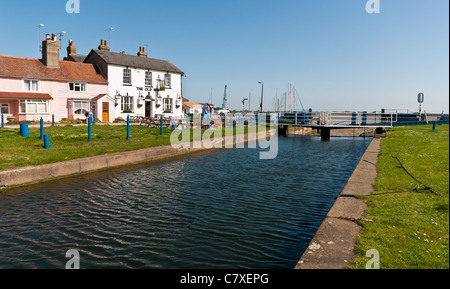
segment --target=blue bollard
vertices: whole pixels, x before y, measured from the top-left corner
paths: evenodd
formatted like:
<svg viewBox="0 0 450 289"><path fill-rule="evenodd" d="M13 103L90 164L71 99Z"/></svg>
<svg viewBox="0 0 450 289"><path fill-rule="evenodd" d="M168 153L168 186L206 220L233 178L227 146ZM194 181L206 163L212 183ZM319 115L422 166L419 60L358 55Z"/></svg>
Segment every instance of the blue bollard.
<svg viewBox="0 0 450 289"><path fill-rule="evenodd" d="M160 135L163 136L163 117L161 114L160 123L160 127L161 125L160 131Z"/></svg>
<svg viewBox="0 0 450 289"><path fill-rule="evenodd" d="M44 140L44 127L43 118L41 118L40 121L40 139L43 140Z"/></svg>
<svg viewBox="0 0 450 289"><path fill-rule="evenodd" d="M369 114L365 111L364 110L363 115L362 125L367 125L367 114Z"/></svg>
<svg viewBox="0 0 450 289"><path fill-rule="evenodd" d="M52 126L55 126L55 117L56 116L52 115Z"/></svg>
<svg viewBox="0 0 450 289"><path fill-rule="evenodd" d="M93 117L93 123L95 126L96 120L96 116L94 112Z"/></svg>
<svg viewBox="0 0 450 289"><path fill-rule="evenodd" d="M1 128L4 128L4 116L2 113L1 118Z"/></svg>
<svg viewBox="0 0 450 289"><path fill-rule="evenodd" d="M45 134L43 138L44 142L44 148L48 150L49 148L50 150L49 139L49 135L46 134L46 136Z"/></svg>
<svg viewBox="0 0 450 289"><path fill-rule="evenodd" d="M437 123L435 122L433 122L433 131L437 130L436 129Z"/></svg>
<svg viewBox="0 0 450 289"><path fill-rule="evenodd" d="M88 141L91 142L92 142L91 131L91 119L92 118L88 117Z"/></svg>
<svg viewBox="0 0 450 289"><path fill-rule="evenodd" d="M23 137L29 137L29 128L28 123L25 123L20 125L20 135Z"/></svg>
<svg viewBox="0 0 450 289"><path fill-rule="evenodd" d="M358 113L354 112L352 114L352 125L356 125L357 118L357 114Z"/></svg>
<svg viewBox="0 0 450 289"><path fill-rule="evenodd" d="M130 138L130 117L128 114L127 119L127 139L129 142Z"/></svg>
<svg viewBox="0 0 450 289"><path fill-rule="evenodd" d="M175 130L176 128L175 122L173 122L172 125L172 129Z"/></svg>

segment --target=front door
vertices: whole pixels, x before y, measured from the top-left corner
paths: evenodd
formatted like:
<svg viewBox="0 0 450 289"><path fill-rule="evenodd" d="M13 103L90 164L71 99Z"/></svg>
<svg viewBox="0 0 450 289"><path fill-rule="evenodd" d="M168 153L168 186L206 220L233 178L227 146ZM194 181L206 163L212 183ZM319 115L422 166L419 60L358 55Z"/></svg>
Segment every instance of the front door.
<svg viewBox="0 0 450 289"><path fill-rule="evenodd" d="M107 102L103 102L102 111L103 112L102 117L102 122L107 123L109 123L109 103Z"/></svg>
<svg viewBox="0 0 450 289"><path fill-rule="evenodd" d="M145 117L149 118L152 117L151 114L151 108L152 102L150 101L146 101L145 104Z"/></svg>

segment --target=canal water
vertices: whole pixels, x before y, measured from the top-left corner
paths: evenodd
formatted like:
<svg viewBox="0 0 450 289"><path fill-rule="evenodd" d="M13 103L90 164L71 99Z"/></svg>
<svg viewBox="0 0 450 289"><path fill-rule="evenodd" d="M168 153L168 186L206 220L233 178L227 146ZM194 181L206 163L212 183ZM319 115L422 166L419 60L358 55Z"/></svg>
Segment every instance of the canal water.
<svg viewBox="0 0 450 289"><path fill-rule="evenodd" d="M80 254L81 269L112 268L218 269L292 269L305 250L370 143L371 139L355 138L336 138L324 143L317 137L279 137L279 154L275 160L259 160L259 149L230 149L198 154L50 182L11 190L0 194L0 268L64 268L69 259L65 257L67 250L76 249Z"/></svg>

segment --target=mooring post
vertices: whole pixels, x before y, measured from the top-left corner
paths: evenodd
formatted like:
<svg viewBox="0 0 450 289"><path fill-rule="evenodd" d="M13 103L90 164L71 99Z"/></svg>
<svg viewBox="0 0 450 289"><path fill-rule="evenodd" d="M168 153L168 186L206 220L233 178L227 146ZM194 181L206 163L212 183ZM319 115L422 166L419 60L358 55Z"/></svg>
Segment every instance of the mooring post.
<svg viewBox="0 0 450 289"><path fill-rule="evenodd" d="M130 138L130 117L128 114L127 119L127 139L129 142Z"/></svg>
<svg viewBox="0 0 450 289"><path fill-rule="evenodd" d="M91 132L91 119L92 118L88 117L88 141L90 142L92 141Z"/></svg>
<svg viewBox="0 0 450 289"><path fill-rule="evenodd" d="M5 115L1 114L1 128L4 128L4 116Z"/></svg>
<svg viewBox="0 0 450 289"><path fill-rule="evenodd" d="M49 149L50 149L49 139L49 135L47 133L46 136L45 134L43 138L44 142L44 148L48 150Z"/></svg>
<svg viewBox="0 0 450 289"><path fill-rule="evenodd" d="M160 135L163 136L163 115L161 115L160 120L160 127L161 125L160 130Z"/></svg>
<svg viewBox="0 0 450 289"><path fill-rule="evenodd" d="M44 140L44 126L43 119L41 116L40 121L40 139L43 140Z"/></svg>

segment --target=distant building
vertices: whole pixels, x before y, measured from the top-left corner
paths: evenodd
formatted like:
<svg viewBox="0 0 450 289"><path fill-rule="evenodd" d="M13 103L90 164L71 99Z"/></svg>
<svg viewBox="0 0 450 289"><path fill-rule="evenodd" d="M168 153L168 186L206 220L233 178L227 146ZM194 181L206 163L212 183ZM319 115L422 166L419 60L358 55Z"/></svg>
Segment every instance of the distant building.
<svg viewBox="0 0 450 289"><path fill-rule="evenodd" d="M202 114L203 109L203 105L199 103L194 103L186 102L184 103L183 104L183 112L186 114L194 115L198 115Z"/></svg>
<svg viewBox="0 0 450 289"><path fill-rule="evenodd" d="M114 119L114 100L108 96L108 82L101 74L97 73L95 67L91 64L59 60L59 44L54 33L51 38L48 33L43 43L42 59L26 58L0 55L0 105L1 113L11 120L22 121L38 121L41 117L46 121L51 121L53 114L57 122L63 119L85 119L85 111L97 112L97 116L107 123ZM107 113L100 113L99 105L101 100L102 109Z"/></svg>
<svg viewBox="0 0 450 289"><path fill-rule="evenodd" d="M109 82L108 93L115 100L115 115L124 119L129 115L134 116L138 116L153 117L163 115L166 117L183 117L182 105L183 101L182 80L184 73L169 61L150 58L142 46L136 56L119 53L111 52L106 41L102 41L98 49L94 49L82 60L86 63L94 64L96 68ZM77 62L77 57L69 45L68 52L68 57Z"/></svg>

